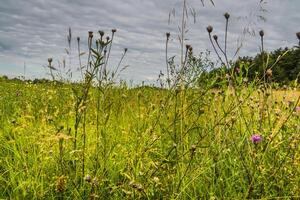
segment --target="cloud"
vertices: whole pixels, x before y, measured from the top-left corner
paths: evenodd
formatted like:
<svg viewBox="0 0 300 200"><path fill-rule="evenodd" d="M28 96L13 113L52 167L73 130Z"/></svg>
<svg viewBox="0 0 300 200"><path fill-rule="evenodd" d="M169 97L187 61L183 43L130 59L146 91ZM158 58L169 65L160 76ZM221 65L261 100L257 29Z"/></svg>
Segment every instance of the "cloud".
<svg viewBox="0 0 300 200"><path fill-rule="evenodd" d="M95 1L89 0L85 1L77 0L53 0L49 1L43 0L29 0L25 1L19 0L2 0L0 7L0 73L15 76L22 75L24 62L26 62L28 78L46 76L46 71L42 66L47 65L47 57L53 57L56 65L58 60L67 59L64 49L68 46L66 38L68 27L72 27L73 42L72 52L75 56L76 48L76 37L80 36L82 49L86 52L87 30L95 31L102 30L109 34L112 27L118 29L114 43L110 65L117 65L122 54L124 48L128 48L128 53L123 64L131 66L122 73L122 78L128 80L132 79L137 82L144 80L151 81L155 80L160 70L165 70L165 33L171 31L170 54L179 55L179 46L177 36L180 23L182 0L116 0L112 1L108 0ZM264 29L266 34L266 49L271 50L284 46L292 46L297 43L295 35L300 20L297 10L300 6L300 1L282 1L278 0L268 1L263 5L267 12L262 12L257 1L247 1L233 0L227 1L215 0L215 7L209 4L209 1L205 1L206 5L203 8L200 0L189 0L189 5L195 9L197 15L195 24L190 16L188 25L187 42L193 45L195 53L211 48L207 39L206 26L210 24L214 26L214 31L222 42L224 31L224 22L223 13L228 11L231 15L229 33L229 46L231 55L237 46L237 39L244 40L241 55L254 55L259 49L259 41L257 37L242 37L243 28L249 26L255 30ZM168 25L169 12L174 8L176 14ZM267 21L258 21L259 14L265 16ZM77 60L73 59L74 70L77 66Z"/></svg>

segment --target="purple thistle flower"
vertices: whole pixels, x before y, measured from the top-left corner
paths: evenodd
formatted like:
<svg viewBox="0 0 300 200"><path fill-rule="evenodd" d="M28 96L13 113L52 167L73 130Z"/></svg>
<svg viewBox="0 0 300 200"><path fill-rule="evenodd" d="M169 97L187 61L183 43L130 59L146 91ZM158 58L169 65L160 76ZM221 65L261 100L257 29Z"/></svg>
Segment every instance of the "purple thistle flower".
<svg viewBox="0 0 300 200"><path fill-rule="evenodd" d="M262 140L262 136L258 134L254 134L256 135L252 135L251 138L252 142L256 144L257 143L261 142Z"/></svg>

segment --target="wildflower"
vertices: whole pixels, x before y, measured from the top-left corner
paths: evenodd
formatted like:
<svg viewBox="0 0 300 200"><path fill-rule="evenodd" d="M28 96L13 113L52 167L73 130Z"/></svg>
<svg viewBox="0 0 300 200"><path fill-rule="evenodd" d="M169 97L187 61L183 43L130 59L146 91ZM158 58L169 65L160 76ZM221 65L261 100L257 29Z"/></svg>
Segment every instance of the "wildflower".
<svg viewBox="0 0 300 200"><path fill-rule="evenodd" d="M265 31L261 30L260 29L259 34L262 38L264 36L264 32Z"/></svg>
<svg viewBox="0 0 300 200"><path fill-rule="evenodd" d="M213 31L213 27L209 25L207 28L208 33L211 33Z"/></svg>
<svg viewBox="0 0 300 200"><path fill-rule="evenodd" d="M230 14L226 12L224 15L224 16L226 19L227 21L230 17Z"/></svg>
<svg viewBox="0 0 300 200"><path fill-rule="evenodd" d="M251 136L251 138L252 142L256 144L257 143L261 142L262 140L262 136L258 134L255 134Z"/></svg>
<svg viewBox="0 0 300 200"><path fill-rule="evenodd" d="M196 149L196 145L192 145L190 149L192 153L195 153Z"/></svg>
<svg viewBox="0 0 300 200"><path fill-rule="evenodd" d="M271 69L267 69L266 71L266 75L269 77L273 76L272 75L272 70Z"/></svg>
<svg viewBox="0 0 300 200"><path fill-rule="evenodd" d="M170 33L168 31L166 34L167 39L169 39L170 35Z"/></svg>
<svg viewBox="0 0 300 200"><path fill-rule="evenodd" d="M104 35L104 31L99 30L98 32L102 38Z"/></svg>
<svg viewBox="0 0 300 200"><path fill-rule="evenodd" d="M93 38L93 31L90 31L88 32L89 38Z"/></svg>
<svg viewBox="0 0 300 200"><path fill-rule="evenodd" d="M298 106L297 107L296 106L294 110L296 111L294 112L300 112L300 107Z"/></svg>
<svg viewBox="0 0 300 200"><path fill-rule="evenodd" d="M235 67L235 71L238 75L240 72L240 68L239 67Z"/></svg>
<svg viewBox="0 0 300 200"><path fill-rule="evenodd" d="M88 173L84 178L85 181L90 182L91 182L91 177Z"/></svg>

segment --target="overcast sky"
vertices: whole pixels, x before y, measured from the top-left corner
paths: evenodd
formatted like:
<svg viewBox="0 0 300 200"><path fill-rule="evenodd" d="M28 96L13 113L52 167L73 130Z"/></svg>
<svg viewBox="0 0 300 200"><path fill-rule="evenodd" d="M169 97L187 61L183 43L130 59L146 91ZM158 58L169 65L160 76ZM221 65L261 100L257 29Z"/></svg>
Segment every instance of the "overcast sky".
<svg viewBox="0 0 300 200"><path fill-rule="evenodd" d="M165 70L165 32L171 32L170 55L177 55L179 50L178 36L178 27L182 0L55 0L0 0L0 74L5 74L11 76L23 76L24 63L26 63L26 78L47 77L45 68L43 66L47 65L47 57L53 57L55 65L66 56L67 38L68 28L72 27L73 48L76 44L76 37L80 36L82 43L82 51L86 50L87 31L91 30L95 32L102 30L109 34L112 28L116 27L117 31L112 51L112 59L109 66L113 67L118 62L124 48L128 48L128 53L122 65L129 65L128 69L121 74L124 79L128 80L152 82L156 79L160 70ZM243 39L243 47L239 55L253 55L259 51L259 36L243 38L242 33L245 26L257 31L265 29L266 50L271 50L285 46L290 47L298 43L295 35L300 29L300 0L267 0L265 4L259 5L260 0L214 0L215 6L211 5L208 0L204 1L204 8L200 0L189 0L189 5L196 10L196 23L190 16L188 25L189 31L186 36L188 44L192 44L195 54L207 49L212 50L207 38L206 26L210 24L214 27L214 31L222 40L224 31L224 19L223 14L228 11L231 15L229 32L229 47L232 53L236 48L238 40ZM169 14L174 8L176 17L173 16L169 25L168 20ZM266 21L258 19L260 15L265 17ZM72 60L75 69L77 64L77 60ZM267 9L264 13L260 7ZM74 47L73 54L77 51Z"/></svg>

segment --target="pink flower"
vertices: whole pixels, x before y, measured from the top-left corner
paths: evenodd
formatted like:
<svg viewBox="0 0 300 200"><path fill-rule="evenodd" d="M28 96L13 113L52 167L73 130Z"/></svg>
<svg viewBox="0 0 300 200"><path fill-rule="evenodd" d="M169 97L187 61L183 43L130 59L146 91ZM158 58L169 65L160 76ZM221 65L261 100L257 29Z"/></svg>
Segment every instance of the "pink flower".
<svg viewBox="0 0 300 200"><path fill-rule="evenodd" d="M252 135L251 138L252 142L256 144L257 143L261 142L262 140L262 136L258 134L254 134L256 135Z"/></svg>

